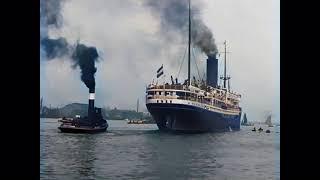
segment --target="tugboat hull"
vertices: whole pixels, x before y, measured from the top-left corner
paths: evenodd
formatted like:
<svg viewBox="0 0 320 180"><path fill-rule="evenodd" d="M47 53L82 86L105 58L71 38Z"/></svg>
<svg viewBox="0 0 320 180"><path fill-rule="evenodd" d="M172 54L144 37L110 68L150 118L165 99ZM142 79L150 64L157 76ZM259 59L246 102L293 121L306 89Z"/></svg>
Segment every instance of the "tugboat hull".
<svg viewBox="0 0 320 180"><path fill-rule="evenodd" d="M60 129L61 132L66 133L88 133L90 134L95 133L104 132L106 131L108 126L94 127L84 126L80 127L70 126L63 125L57 128Z"/></svg>

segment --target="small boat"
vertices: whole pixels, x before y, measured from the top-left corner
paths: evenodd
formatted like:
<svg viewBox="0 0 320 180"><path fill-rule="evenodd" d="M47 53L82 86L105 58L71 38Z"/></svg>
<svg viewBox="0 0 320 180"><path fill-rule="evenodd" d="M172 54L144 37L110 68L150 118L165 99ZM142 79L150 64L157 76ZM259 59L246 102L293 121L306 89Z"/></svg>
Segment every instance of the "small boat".
<svg viewBox="0 0 320 180"><path fill-rule="evenodd" d="M260 127L258 130L260 132L264 130Z"/></svg>
<svg viewBox="0 0 320 180"><path fill-rule="evenodd" d="M146 121L141 118L139 119L137 119L127 120L127 124L145 124ZM136 112L139 113L139 98L137 101L137 107L135 108L137 108Z"/></svg>
<svg viewBox="0 0 320 180"><path fill-rule="evenodd" d="M130 124L145 124L146 121L144 120L132 119L134 120L128 120L127 123Z"/></svg>
<svg viewBox="0 0 320 180"><path fill-rule="evenodd" d="M266 133L270 133L271 131L270 130L266 130Z"/></svg>
<svg viewBox="0 0 320 180"><path fill-rule="evenodd" d="M254 129L251 131L256 131L256 130L255 126Z"/></svg>
<svg viewBox="0 0 320 180"><path fill-rule="evenodd" d="M73 120L73 118L69 118L63 117L63 118L58 120L58 122L67 123L71 123Z"/></svg>

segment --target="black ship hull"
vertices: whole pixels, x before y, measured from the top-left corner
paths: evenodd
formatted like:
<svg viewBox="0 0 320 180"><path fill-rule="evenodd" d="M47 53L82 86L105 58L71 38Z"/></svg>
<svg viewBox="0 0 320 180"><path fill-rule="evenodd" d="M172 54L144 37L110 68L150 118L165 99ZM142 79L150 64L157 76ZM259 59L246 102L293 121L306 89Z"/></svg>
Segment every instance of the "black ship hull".
<svg viewBox="0 0 320 180"><path fill-rule="evenodd" d="M236 115L228 115L221 113L211 111L202 108L189 105L181 104L155 103L148 103L146 105L150 113L156 122L159 130L164 131L178 132L189 133L212 132L220 132L234 130L240 130L240 122L241 112Z"/></svg>

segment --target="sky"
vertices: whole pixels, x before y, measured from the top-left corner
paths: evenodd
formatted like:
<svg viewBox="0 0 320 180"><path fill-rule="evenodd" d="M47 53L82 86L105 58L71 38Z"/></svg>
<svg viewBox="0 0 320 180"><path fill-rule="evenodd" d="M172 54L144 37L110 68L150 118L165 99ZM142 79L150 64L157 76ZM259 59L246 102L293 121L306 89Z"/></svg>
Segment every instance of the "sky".
<svg viewBox="0 0 320 180"><path fill-rule="evenodd" d="M63 18L63 26L59 29L52 28L48 29L50 38L63 36L71 43L76 42L79 38L81 43L96 47L100 56L100 61L96 63L97 70L96 75L96 106L126 109L135 109L138 97L140 101L140 109L145 110L145 86L156 79L156 71L163 63L164 67L165 79L170 83L170 75L178 78L180 82L187 78L187 60L185 59L178 77L178 73L187 45L187 35L169 39L160 33L161 25L160 21L148 7L144 5L143 0L65 0L62 5L61 13ZM274 121L280 122L280 0L196 0L201 2L201 8L199 13L213 34L219 51L223 50L223 43L226 39L228 44L227 65L227 72L231 77L231 89L242 95L241 106L246 113L249 121L265 121L267 112L272 112ZM40 95L43 96L45 105L59 107L74 102L87 103L88 97L88 88L80 81L80 70L71 68L72 62L65 57L58 60L40 61ZM198 65L200 77L205 73L206 56L197 49L194 49L195 58L191 64L191 71L194 76L198 78L198 73L195 65ZM223 59L219 60L220 74L222 67Z"/></svg>

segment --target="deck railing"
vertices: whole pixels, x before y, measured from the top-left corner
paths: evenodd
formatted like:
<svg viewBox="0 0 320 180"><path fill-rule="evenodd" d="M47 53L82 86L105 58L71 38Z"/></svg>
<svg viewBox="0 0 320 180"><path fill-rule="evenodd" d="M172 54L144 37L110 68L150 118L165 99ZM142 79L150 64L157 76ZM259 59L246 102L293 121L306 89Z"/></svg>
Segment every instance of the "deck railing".
<svg viewBox="0 0 320 180"><path fill-rule="evenodd" d="M176 84L167 84L163 85L155 85L151 87L147 87L147 90L156 89L165 89L180 90L188 90L188 87L186 85ZM232 96L235 97L240 98L241 96L242 95L232 93ZM212 96L216 97L220 96L218 97L222 97L222 95L214 94L212 94Z"/></svg>
<svg viewBox="0 0 320 180"><path fill-rule="evenodd" d="M211 102L209 101L211 100L205 100L207 99L193 97L179 96L178 97L169 95L148 95L148 99L174 99L187 100L195 102L201 103L212 106ZM229 105L228 103L227 108L228 109L239 109L239 107L233 105ZM214 106L221 108L224 106L227 106L223 103L219 104L214 104Z"/></svg>
<svg viewBox="0 0 320 180"><path fill-rule="evenodd" d="M185 85L173 84L169 85L171 84L167 84L163 85L157 85L150 87L147 88L148 90L153 89L167 89L182 90L187 90L187 86Z"/></svg>

